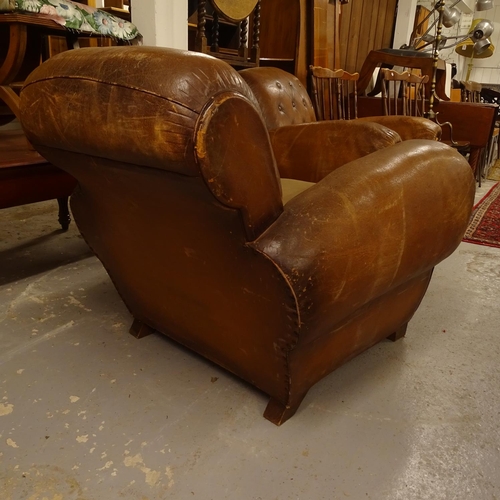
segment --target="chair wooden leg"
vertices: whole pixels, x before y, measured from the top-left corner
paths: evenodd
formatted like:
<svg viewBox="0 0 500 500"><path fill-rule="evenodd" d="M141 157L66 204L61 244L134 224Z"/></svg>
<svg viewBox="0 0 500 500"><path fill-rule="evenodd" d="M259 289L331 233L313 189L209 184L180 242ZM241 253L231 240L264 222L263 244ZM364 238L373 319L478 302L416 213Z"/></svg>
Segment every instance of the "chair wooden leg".
<svg viewBox="0 0 500 500"><path fill-rule="evenodd" d="M63 231L68 230L71 220L68 203L69 197L63 197L57 199L59 207L58 220L61 226Z"/></svg>
<svg viewBox="0 0 500 500"><path fill-rule="evenodd" d="M268 420L278 426L282 424L294 415L299 407L305 396L307 392L303 394L294 398L286 405L279 401L274 398L271 398L266 408L263 416Z"/></svg>
<svg viewBox="0 0 500 500"><path fill-rule="evenodd" d="M395 332L386 338L394 342L404 337L406 333L408 323L407 325L407 323L402 326Z"/></svg>
<svg viewBox="0 0 500 500"><path fill-rule="evenodd" d="M133 323L129 331L131 335L133 335L135 338L140 339L154 333L155 330L142 322L136 319L134 319Z"/></svg>

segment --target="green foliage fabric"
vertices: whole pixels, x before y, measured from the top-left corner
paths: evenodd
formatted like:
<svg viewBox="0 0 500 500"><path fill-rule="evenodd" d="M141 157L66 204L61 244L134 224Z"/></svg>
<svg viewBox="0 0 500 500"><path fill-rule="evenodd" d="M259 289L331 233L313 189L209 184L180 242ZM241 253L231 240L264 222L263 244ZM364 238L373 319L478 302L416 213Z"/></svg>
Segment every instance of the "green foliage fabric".
<svg viewBox="0 0 500 500"><path fill-rule="evenodd" d="M132 40L141 36L134 24L95 8L68 0L18 0L5 2L0 0L0 11L4 10L17 11L42 14L52 19L57 23L68 29L99 35L106 35L121 40Z"/></svg>

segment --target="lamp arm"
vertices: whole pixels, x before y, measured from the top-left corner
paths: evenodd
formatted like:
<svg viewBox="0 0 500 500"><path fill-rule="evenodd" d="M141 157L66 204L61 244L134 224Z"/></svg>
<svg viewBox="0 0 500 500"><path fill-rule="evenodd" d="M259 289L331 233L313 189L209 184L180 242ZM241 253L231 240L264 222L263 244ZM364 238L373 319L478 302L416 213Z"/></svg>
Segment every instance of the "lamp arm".
<svg viewBox="0 0 500 500"><path fill-rule="evenodd" d="M429 50L422 50L424 49L430 47L428 46L433 46L435 43L434 40L427 42L423 45L420 46L417 50L421 52L426 52Z"/></svg>
<svg viewBox="0 0 500 500"><path fill-rule="evenodd" d="M460 38L459 40L449 45L442 46L440 50L446 49L454 47L458 45L469 38L470 38L470 35L469 34L465 36L456 36L446 38L449 39L456 39Z"/></svg>
<svg viewBox="0 0 500 500"><path fill-rule="evenodd" d="M469 35L464 36L462 35L460 36L447 37L447 40L452 39L458 39L457 41L449 45L445 45L439 48L442 50L455 47L464 41L469 38ZM419 52L424 50L421 50L432 45L435 43L435 39L426 43L418 48Z"/></svg>
<svg viewBox="0 0 500 500"><path fill-rule="evenodd" d="M415 49L417 48L416 46L431 30L437 23L439 18L436 18L433 22L428 28L421 36L417 38L413 38L413 43L412 41L411 47ZM417 29L414 31L418 31L418 26Z"/></svg>
<svg viewBox="0 0 500 500"><path fill-rule="evenodd" d="M435 9L433 9L429 11L429 12L425 17L415 28L412 33L410 37L410 46L414 48L415 45L421 37L418 39L416 39L416 34L421 26L428 20L431 15L435 13ZM431 28L436 24L437 20L438 19L436 19L431 26ZM422 35L423 36L426 34L430 31L430 28Z"/></svg>
<svg viewBox="0 0 500 500"><path fill-rule="evenodd" d="M416 49L416 45L420 42L423 37L429 33L439 20L439 15L428 28L425 33L418 38L416 38L416 34L421 26L429 19L431 15L437 12L437 6L435 6L425 17L417 26L412 33L410 37L410 47ZM455 0L449 8L455 7L461 0Z"/></svg>

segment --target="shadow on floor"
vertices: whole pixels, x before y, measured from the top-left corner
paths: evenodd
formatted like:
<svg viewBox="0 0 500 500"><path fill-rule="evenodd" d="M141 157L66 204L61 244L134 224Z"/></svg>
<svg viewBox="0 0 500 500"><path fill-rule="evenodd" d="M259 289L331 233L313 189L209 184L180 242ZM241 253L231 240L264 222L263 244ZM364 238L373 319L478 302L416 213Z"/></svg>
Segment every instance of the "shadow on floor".
<svg viewBox="0 0 500 500"><path fill-rule="evenodd" d="M29 240L25 240L4 250L0 250L0 286L54 269L63 265L75 262L90 257L93 253L79 234L72 234L60 230L56 230Z"/></svg>

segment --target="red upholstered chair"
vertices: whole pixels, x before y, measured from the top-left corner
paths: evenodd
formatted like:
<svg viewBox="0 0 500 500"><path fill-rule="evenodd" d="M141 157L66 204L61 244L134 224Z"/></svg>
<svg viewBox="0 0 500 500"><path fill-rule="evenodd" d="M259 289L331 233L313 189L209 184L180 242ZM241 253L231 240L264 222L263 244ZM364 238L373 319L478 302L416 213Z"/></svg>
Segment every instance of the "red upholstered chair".
<svg viewBox="0 0 500 500"><path fill-rule="evenodd" d="M308 103L295 99L295 89L276 80L268 96L255 96L240 74L221 60L197 53L149 47L75 50L52 58L31 74L21 94L21 115L27 136L44 156L73 175L79 183L71 199L74 217L85 239L100 258L135 319L131 331L137 338L158 329L255 385L271 397L264 416L278 425L293 415L311 386L348 360L382 340L400 338L425 293L434 266L456 249L467 227L474 195L474 181L468 163L453 150L435 141L400 141L396 134L374 123L303 123L314 118ZM277 121L292 121L269 132L262 119L265 100L275 103Z"/></svg>

